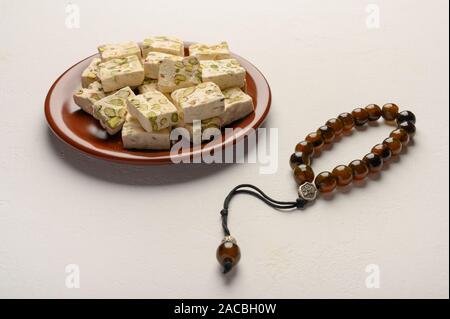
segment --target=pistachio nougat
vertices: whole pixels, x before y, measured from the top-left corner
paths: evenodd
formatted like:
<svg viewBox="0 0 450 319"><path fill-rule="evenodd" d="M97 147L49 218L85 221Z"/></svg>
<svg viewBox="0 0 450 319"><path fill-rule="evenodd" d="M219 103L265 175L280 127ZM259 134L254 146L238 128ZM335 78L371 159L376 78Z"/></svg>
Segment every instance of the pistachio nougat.
<svg viewBox="0 0 450 319"><path fill-rule="evenodd" d="M175 61L171 59L164 59L161 63L159 68L158 85L159 90L164 93L170 93L178 89L193 86L197 84L201 83L202 79L200 65L198 59L194 57L186 57L179 61Z"/></svg>
<svg viewBox="0 0 450 319"><path fill-rule="evenodd" d="M165 59L171 59L175 61L181 61L182 57L171 54L164 53L158 52L149 52L146 57L143 63L144 69L145 77L151 79L158 79L160 63Z"/></svg>
<svg viewBox="0 0 450 319"><path fill-rule="evenodd" d="M191 123L195 120L204 120L218 116L223 113L225 107L224 102L225 98L220 89L215 83L207 82L196 85L198 86L176 90L171 95L175 105L180 109L181 109L184 115L184 123Z"/></svg>
<svg viewBox="0 0 450 319"><path fill-rule="evenodd" d="M99 100L106 96L104 92L100 83L98 82L93 82L86 88L82 88L73 94L74 101L81 109L89 114L93 115L93 105Z"/></svg>
<svg viewBox="0 0 450 319"><path fill-rule="evenodd" d="M184 46L183 41L177 38L168 36L153 36L148 38L144 39L142 46L142 51L143 57L147 56L149 52L158 52L170 54L180 56L184 56Z"/></svg>
<svg viewBox="0 0 450 319"><path fill-rule="evenodd" d="M101 58L103 62L113 59L118 58L122 58L133 55L140 59L141 57L141 51L139 45L135 42L132 41L118 44L107 44L98 46L98 50Z"/></svg>
<svg viewBox="0 0 450 319"><path fill-rule="evenodd" d="M248 95L243 92L240 88L236 87L234 88L230 88L222 91L225 97L225 111L219 116L224 126L229 124L244 117L253 112L254 108L252 98Z"/></svg>
<svg viewBox="0 0 450 319"><path fill-rule="evenodd" d="M196 44L189 46L189 55L197 57L200 60L214 60L229 59L231 56L228 46L227 42L222 42L216 45Z"/></svg>
<svg viewBox="0 0 450 319"><path fill-rule="evenodd" d="M100 123L106 130L108 134L113 135L120 131L125 121L125 117L127 113L127 100L134 97L135 95L129 87L126 87L121 89L115 93L105 97L94 104L93 109L93 116L100 121Z"/></svg>
<svg viewBox="0 0 450 319"><path fill-rule="evenodd" d="M141 85L137 87L139 94L143 94L148 92L150 91L154 91L154 90L158 91L157 80L147 79L146 79ZM171 103L172 101L170 94L171 93L163 93L168 99Z"/></svg>
<svg viewBox="0 0 450 319"><path fill-rule="evenodd" d="M147 79L141 84L141 85L137 87L139 94L142 94L148 92L148 91L157 90L157 80Z"/></svg>
<svg viewBox="0 0 450 319"><path fill-rule="evenodd" d="M125 57L114 59L99 64L99 69L98 76L105 92L109 92L115 90L128 86L139 86L144 80L144 70L140 60L134 55Z"/></svg>
<svg viewBox="0 0 450 319"><path fill-rule="evenodd" d="M199 125L201 132L202 132L209 128L221 129L222 123L220 117L212 117L214 118L205 119L200 121ZM194 127L195 127L194 123L186 123L184 126L189 132L192 137L194 133Z"/></svg>
<svg viewBox="0 0 450 319"><path fill-rule="evenodd" d="M181 124L174 127L177 128L182 128L186 129L189 134L189 138L193 141L195 136L199 142L202 138L202 134L207 128L212 128L220 130L222 125L221 124L221 119L218 117L213 117L213 118L202 120L194 120L193 123L179 123Z"/></svg>
<svg viewBox="0 0 450 319"><path fill-rule="evenodd" d="M244 87L245 81L246 72L244 68L240 66L239 62L235 59L226 59L222 60L208 60L200 61L202 72L202 82L213 82L217 84L222 90L233 87Z"/></svg>
<svg viewBox="0 0 450 319"><path fill-rule="evenodd" d="M93 58L88 67L82 72L82 77L81 75L82 81L82 86L83 88L87 88L90 84L98 80L98 66L101 62L101 58Z"/></svg>
<svg viewBox="0 0 450 319"><path fill-rule="evenodd" d="M143 149L166 150L170 149L170 129L166 128L156 131L148 132L144 130L138 120L128 113L124 124L122 130L122 140L124 148L129 149Z"/></svg>
<svg viewBox="0 0 450 319"><path fill-rule="evenodd" d="M144 129L148 132L156 131L178 124L180 120L177 108L173 105L165 95L159 91L153 90L137 96L128 100L128 110L132 116L136 118Z"/></svg>

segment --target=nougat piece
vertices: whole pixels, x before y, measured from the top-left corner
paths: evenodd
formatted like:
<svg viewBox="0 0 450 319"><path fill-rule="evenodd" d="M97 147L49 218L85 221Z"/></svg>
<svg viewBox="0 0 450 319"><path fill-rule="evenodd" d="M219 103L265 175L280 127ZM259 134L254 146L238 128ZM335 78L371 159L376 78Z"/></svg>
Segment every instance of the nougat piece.
<svg viewBox="0 0 450 319"><path fill-rule="evenodd" d="M143 94L147 92L157 90L158 92L157 80L147 79L145 80L144 80L143 84L137 87L139 94ZM171 103L172 101L170 94L171 93L163 93L169 100Z"/></svg>
<svg viewBox="0 0 450 319"><path fill-rule="evenodd" d="M93 116L100 121L100 125L107 130L108 134L113 135L120 131L124 123L127 112L127 100L135 96L134 92L128 87L126 87L119 90L113 94L109 95L98 101L93 105Z"/></svg>
<svg viewBox="0 0 450 319"><path fill-rule="evenodd" d="M104 62L109 60L118 58L122 58L133 55L140 59L141 57L141 51L139 45L135 42L131 41L127 42L118 44L107 44L98 46L98 50L100 54L101 60Z"/></svg>
<svg viewBox="0 0 450 319"><path fill-rule="evenodd" d="M149 52L158 52L170 54L180 56L184 56L184 45L183 41L177 38L169 36L153 36L147 38L143 40L142 49L142 53L145 58Z"/></svg>
<svg viewBox="0 0 450 319"><path fill-rule="evenodd" d="M165 59L171 59L175 61L181 61L182 57L171 54L164 53L158 52L149 52L146 57L143 63L144 69L145 77L151 79L158 79L160 63Z"/></svg>
<svg viewBox="0 0 450 319"><path fill-rule="evenodd" d="M96 81L92 83L86 88L82 88L73 94L74 101L81 109L89 114L93 115L93 104L100 100L106 96L104 92L100 83Z"/></svg>
<svg viewBox="0 0 450 319"><path fill-rule="evenodd" d="M198 44L192 44L189 48L189 55L197 57L200 60L216 60L227 59L231 58L231 55L228 46L227 42L222 42L216 45Z"/></svg>
<svg viewBox="0 0 450 319"><path fill-rule="evenodd" d="M245 80L246 72L244 68L240 66L239 62L235 59L227 59L223 60L206 60L200 61L202 72L202 82L213 82L217 84L222 90L233 87L245 87Z"/></svg>
<svg viewBox="0 0 450 319"><path fill-rule="evenodd" d="M101 62L101 58L93 58L92 60L86 69L82 72L82 77L81 75L82 81L82 86L83 88L87 88L90 84L96 81L98 81L98 66Z"/></svg>
<svg viewBox="0 0 450 319"><path fill-rule="evenodd" d="M204 120L218 116L224 112L225 106L224 102L225 98L220 89L215 83L207 82L196 85L198 86L176 90L171 95L175 105L181 109L184 115L184 123L191 123L195 120Z"/></svg>
<svg viewBox="0 0 450 319"><path fill-rule="evenodd" d="M141 85L137 87L139 94L142 94L148 92L148 91L157 90L157 80L146 79Z"/></svg>
<svg viewBox="0 0 450 319"><path fill-rule="evenodd" d="M159 68L158 87L161 92L170 93L178 89L192 86L201 83L202 79L200 65L198 59L194 57L185 57L180 61L176 61L169 59L164 59L161 63Z"/></svg>
<svg viewBox="0 0 450 319"><path fill-rule="evenodd" d="M241 87L241 90L245 93L249 92L248 91L248 87L247 82L248 81L244 80L244 85L245 86Z"/></svg>
<svg viewBox="0 0 450 319"><path fill-rule="evenodd" d="M95 81L90 84L89 84L87 88L91 89L100 90L98 91L103 91L103 88L100 82L99 81Z"/></svg>
<svg viewBox="0 0 450 319"><path fill-rule="evenodd" d="M196 141L202 141L202 134L206 129L210 128L214 128L220 130L221 128L221 120L218 116L213 118L202 120L194 120L193 123L183 123L179 125L176 126L176 128L182 128L186 129L189 135L189 137L193 142L195 137Z"/></svg>
<svg viewBox="0 0 450 319"><path fill-rule="evenodd" d="M145 149L162 150L166 150L170 149L170 128L166 128L156 131L148 132L144 130L138 120L128 113L124 124L122 130L122 140L124 148L129 149Z"/></svg>
<svg viewBox="0 0 450 319"><path fill-rule="evenodd" d="M240 88L236 87L223 90L223 94L225 97L225 111L219 117L221 120L223 126L227 125L246 116L254 111L254 107L252 98L241 90Z"/></svg>
<svg viewBox="0 0 450 319"><path fill-rule="evenodd" d="M200 132L202 132L207 129L210 128L215 128L220 130L222 126L222 122L220 118L221 117L214 117L212 118L206 119L199 121L201 123L197 123L200 125L195 125L195 123L196 119L193 123L185 123L183 127L185 127L189 132L192 137L196 128L200 128Z"/></svg>
<svg viewBox="0 0 450 319"><path fill-rule="evenodd" d="M128 100L128 105L127 103L128 110L132 116L136 118L144 129L148 132L156 131L178 124L180 119L177 108L174 106L164 94L158 91L154 90L134 97Z"/></svg>
<svg viewBox="0 0 450 319"><path fill-rule="evenodd" d="M137 86L143 83L144 79L144 70L140 60L134 55L125 57L114 59L99 64L99 69L98 76L105 92L109 92L115 90L128 86Z"/></svg>

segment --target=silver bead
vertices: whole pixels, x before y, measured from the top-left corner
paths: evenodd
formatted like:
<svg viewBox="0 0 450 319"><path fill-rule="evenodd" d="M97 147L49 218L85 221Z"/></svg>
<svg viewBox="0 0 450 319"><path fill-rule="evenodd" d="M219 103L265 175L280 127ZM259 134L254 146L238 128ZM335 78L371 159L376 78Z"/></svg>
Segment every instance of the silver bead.
<svg viewBox="0 0 450 319"><path fill-rule="evenodd" d="M222 239L222 243L224 243L229 242L235 244L233 245L237 245L237 243L236 239L232 236L226 236Z"/></svg>
<svg viewBox="0 0 450 319"><path fill-rule="evenodd" d="M312 201L316 199L317 193L317 189L314 184L313 184L309 182L306 182L299 186L298 191L299 196L307 201Z"/></svg>

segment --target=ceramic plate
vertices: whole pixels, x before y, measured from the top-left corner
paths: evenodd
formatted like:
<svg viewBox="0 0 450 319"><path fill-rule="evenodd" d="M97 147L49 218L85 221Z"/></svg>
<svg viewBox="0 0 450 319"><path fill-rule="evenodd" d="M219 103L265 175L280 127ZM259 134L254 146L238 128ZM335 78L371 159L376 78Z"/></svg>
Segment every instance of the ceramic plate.
<svg viewBox="0 0 450 319"><path fill-rule="evenodd" d="M175 157L197 156L199 152L208 152L217 147L223 148L228 147L248 134L250 130L258 128L264 121L269 111L271 102L271 95L270 88L263 74L247 60L235 54L232 54L246 70L247 92L253 99L255 107L255 111L246 117L226 127L241 128L233 134L225 138L225 134L215 143L205 143L196 148L191 148L189 152L177 155L170 154L170 151L151 151L128 150L123 147L120 133L110 137L95 119L80 109L73 101L72 94L81 87L81 74L93 58L99 55L95 54L75 64L61 75L50 88L45 101L45 115L51 129L59 138L75 148L89 155L108 160L137 164L159 164L172 163L173 159L180 161Z"/></svg>

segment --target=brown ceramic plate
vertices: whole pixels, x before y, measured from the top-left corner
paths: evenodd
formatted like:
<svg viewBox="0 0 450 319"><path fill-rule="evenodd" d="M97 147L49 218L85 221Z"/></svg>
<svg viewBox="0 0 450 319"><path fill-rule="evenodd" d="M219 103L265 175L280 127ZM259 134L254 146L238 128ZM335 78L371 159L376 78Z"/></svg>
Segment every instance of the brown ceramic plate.
<svg viewBox="0 0 450 319"><path fill-rule="evenodd" d="M170 151L150 151L128 150L123 148L120 132L113 136L109 136L95 119L80 109L73 101L72 94L81 86L81 73L88 65L92 58L99 55L95 54L75 64L61 75L50 88L45 101L45 113L49 126L56 135L68 144L85 153L103 159L136 164L159 164L172 163L175 157L198 156L200 152L208 152L217 147L226 148L242 138L252 130L258 128L264 121L269 111L271 102L271 94L269 85L261 72L247 60L237 55L233 55L247 71L246 77L248 94L254 99L255 111L246 117L227 126L242 129L227 137L223 136L217 143L205 143L199 148L191 148L190 152L177 155L170 154Z"/></svg>

